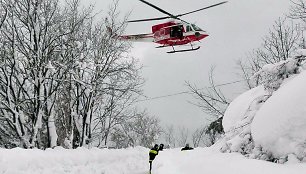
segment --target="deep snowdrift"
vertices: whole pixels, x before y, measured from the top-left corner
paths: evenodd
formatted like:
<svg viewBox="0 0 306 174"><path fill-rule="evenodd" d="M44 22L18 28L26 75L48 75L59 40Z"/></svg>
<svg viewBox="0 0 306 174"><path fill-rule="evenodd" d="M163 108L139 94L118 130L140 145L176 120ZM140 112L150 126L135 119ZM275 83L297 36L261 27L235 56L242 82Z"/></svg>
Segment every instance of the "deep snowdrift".
<svg viewBox="0 0 306 174"><path fill-rule="evenodd" d="M0 149L0 173L3 174L148 174L148 153L149 149L139 147L119 150L111 149L87 149L81 148L74 150L69 150L61 148L55 149L49 149L45 151L32 149L28 150L22 149L11 149L13 150ZM306 165L302 164L289 164L283 165L252 159L248 159L237 153L222 153L212 148L197 148L192 151L180 151L180 149L167 149L159 153L154 161L152 173L155 174L197 174L201 173L214 174L261 174L265 173L274 174L300 174L306 172Z"/></svg>
<svg viewBox="0 0 306 174"><path fill-rule="evenodd" d="M225 132L234 131L234 130L239 128L248 123L247 121L243 121L246 117L247 119L247 114L251 107L253 103L256 103L258 99L263 97L264 96L268 93L264 90L263 86L259 86L252 89L242 94L235 99L229 106L226 111L222 122L223 126Z"/></svg>
<svg viewBox="0 0 306 174"><path fill-rule="evenodd" d="M260 109L257 113L252 123L252 129L251 129L254 141L256 146L261 146L266 150L272 153L277 158L290 154L294 154L301 159L306 156L306 70L281 86L265 103Z"/></svg>
<svg viewBox="0 0 306 174"><path fill-rule="evenodd" d="M222 123L225 131L225 137L221 140L220 150L223 152L239 152L253 158L272 161L281 163L290 162L306 162L306 84L306 74L305 59L298 55L295 59L290 59L273 64L269 64L265 66L257 73L253 76L259 76L262 80L262 85L245 92L236 98L229 106L225 113Z"/></svg>

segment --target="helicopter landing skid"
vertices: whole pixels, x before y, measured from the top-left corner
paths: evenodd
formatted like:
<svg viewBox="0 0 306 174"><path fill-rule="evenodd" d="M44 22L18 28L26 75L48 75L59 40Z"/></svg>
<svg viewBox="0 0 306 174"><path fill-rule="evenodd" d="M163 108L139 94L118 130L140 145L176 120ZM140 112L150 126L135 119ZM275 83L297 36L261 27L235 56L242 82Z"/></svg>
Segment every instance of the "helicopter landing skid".
<svg viewBox="0 0 306 174"><path fill-rule="evenodd" d="M170 45L164 45L155 47L156 48L161 48L170 47Z"/></svg>
<svg viewBox="0 0 306 174"><path fill-rule="evenodd" d="M183 52L194 51L199 49L200 47L199 45L198 47L189 49L179 50L175 50L173 48L173 51L166 52L168 53L172 53Z"/></svg>

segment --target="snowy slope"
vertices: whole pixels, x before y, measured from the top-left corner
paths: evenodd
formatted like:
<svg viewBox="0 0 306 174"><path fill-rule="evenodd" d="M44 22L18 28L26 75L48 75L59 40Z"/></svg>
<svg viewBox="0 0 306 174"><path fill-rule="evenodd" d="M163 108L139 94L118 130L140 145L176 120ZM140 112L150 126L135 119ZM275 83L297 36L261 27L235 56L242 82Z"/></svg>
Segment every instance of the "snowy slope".
<svg viewBox="0 0 306 174"><path fill-rule="evenodd" d="M60 148L56 149L49 149L45 151L37 150L14 149L10 150L0 149L0 173L3 174L146 174L148 169L148 149L140 147L118 150L98 149L83 149L69 150ZM152 174L197 174L201 173L214 174L261 174L265 173L274 174L300 174L306 172L306 165L302 164L286 164L284 165L252 159L248 159L237 153L221 153L211 148L198 148L192 151L180 151L180 149L173 149L160 152L154 161Z"/></svg>

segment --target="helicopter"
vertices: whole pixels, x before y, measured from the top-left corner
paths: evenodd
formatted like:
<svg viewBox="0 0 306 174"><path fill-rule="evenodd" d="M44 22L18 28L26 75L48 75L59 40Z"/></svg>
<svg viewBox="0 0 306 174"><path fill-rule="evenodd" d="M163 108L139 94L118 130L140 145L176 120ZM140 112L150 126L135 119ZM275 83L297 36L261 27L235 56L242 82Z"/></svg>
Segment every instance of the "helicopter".
<svg viewBox="0 0 306 174"><path fill-rule="evenodd" d="M137 22L154 21L159 20L170 19L170 21L158 24L152 26L152 33L143 34L127 35L122 35L118 38L122 40L127 40L135 42L153 42L161 45L155 48L172 47L173 51L169 51L166 53L175 53L180 52L193 51L198 50L201 46L194 47L194 42L200 41L208 36L208 33L200 28L196 25L185 21L180 18L181 17L193 13L217 6L228 2L226 1L221 2L203 8L188 12L176 15L174 15L148 2L144 0L138 0L150 6L164 14L168 16L152 18L126 21L130 23ZM185 45L190 43L191 48L187 49L175 50L175 46Z"/></svg>

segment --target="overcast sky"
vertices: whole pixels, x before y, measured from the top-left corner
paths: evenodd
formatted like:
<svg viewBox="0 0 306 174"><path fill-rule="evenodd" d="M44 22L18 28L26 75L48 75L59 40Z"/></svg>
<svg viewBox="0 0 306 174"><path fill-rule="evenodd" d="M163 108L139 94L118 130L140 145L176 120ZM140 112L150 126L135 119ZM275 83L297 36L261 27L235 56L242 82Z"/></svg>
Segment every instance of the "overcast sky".
<svg viewBox="0 0 306 174"><path fill-rule="evenodd" d="M154 97L177 93L188 90L185 85L185 81L195 84L200 88L205 87L208 83L208 73L211 66L216 66L215 73L216 84L220 84L239 80L235 61L244 57L249 51L260 46L262 37L267 34L276 19L283 16L289 10L290 0L229 0L228 3L203 11L182 17L186 21L194 23L201 28L209 33L209 36L200 43L201 49L197 51L173 54L165 53L171 48L156 49L157 44L151 43L137 43L133 44L132 54L144 65L143 76L146 80L144 91L145 95L149 97ZM205 124L207 116L198 108L188 102L194 99L187 94L140 102L140 106L147 109L149 113L159 118L163 124L181 126L193 129ZM223 1L209 0L147 0L151 3L173 14L179 14L194 10ZM163 14L137 0L119 0L119 9L122 14L132 11L130 19L136 19L165 16ZM129 23L125 34L150 33L152 25L160 22ZM223 87L227 94L232 97L237 95L242 92L241 84ZM95 2L96 8L105 12L113 0L89 0Z"/></svg>

